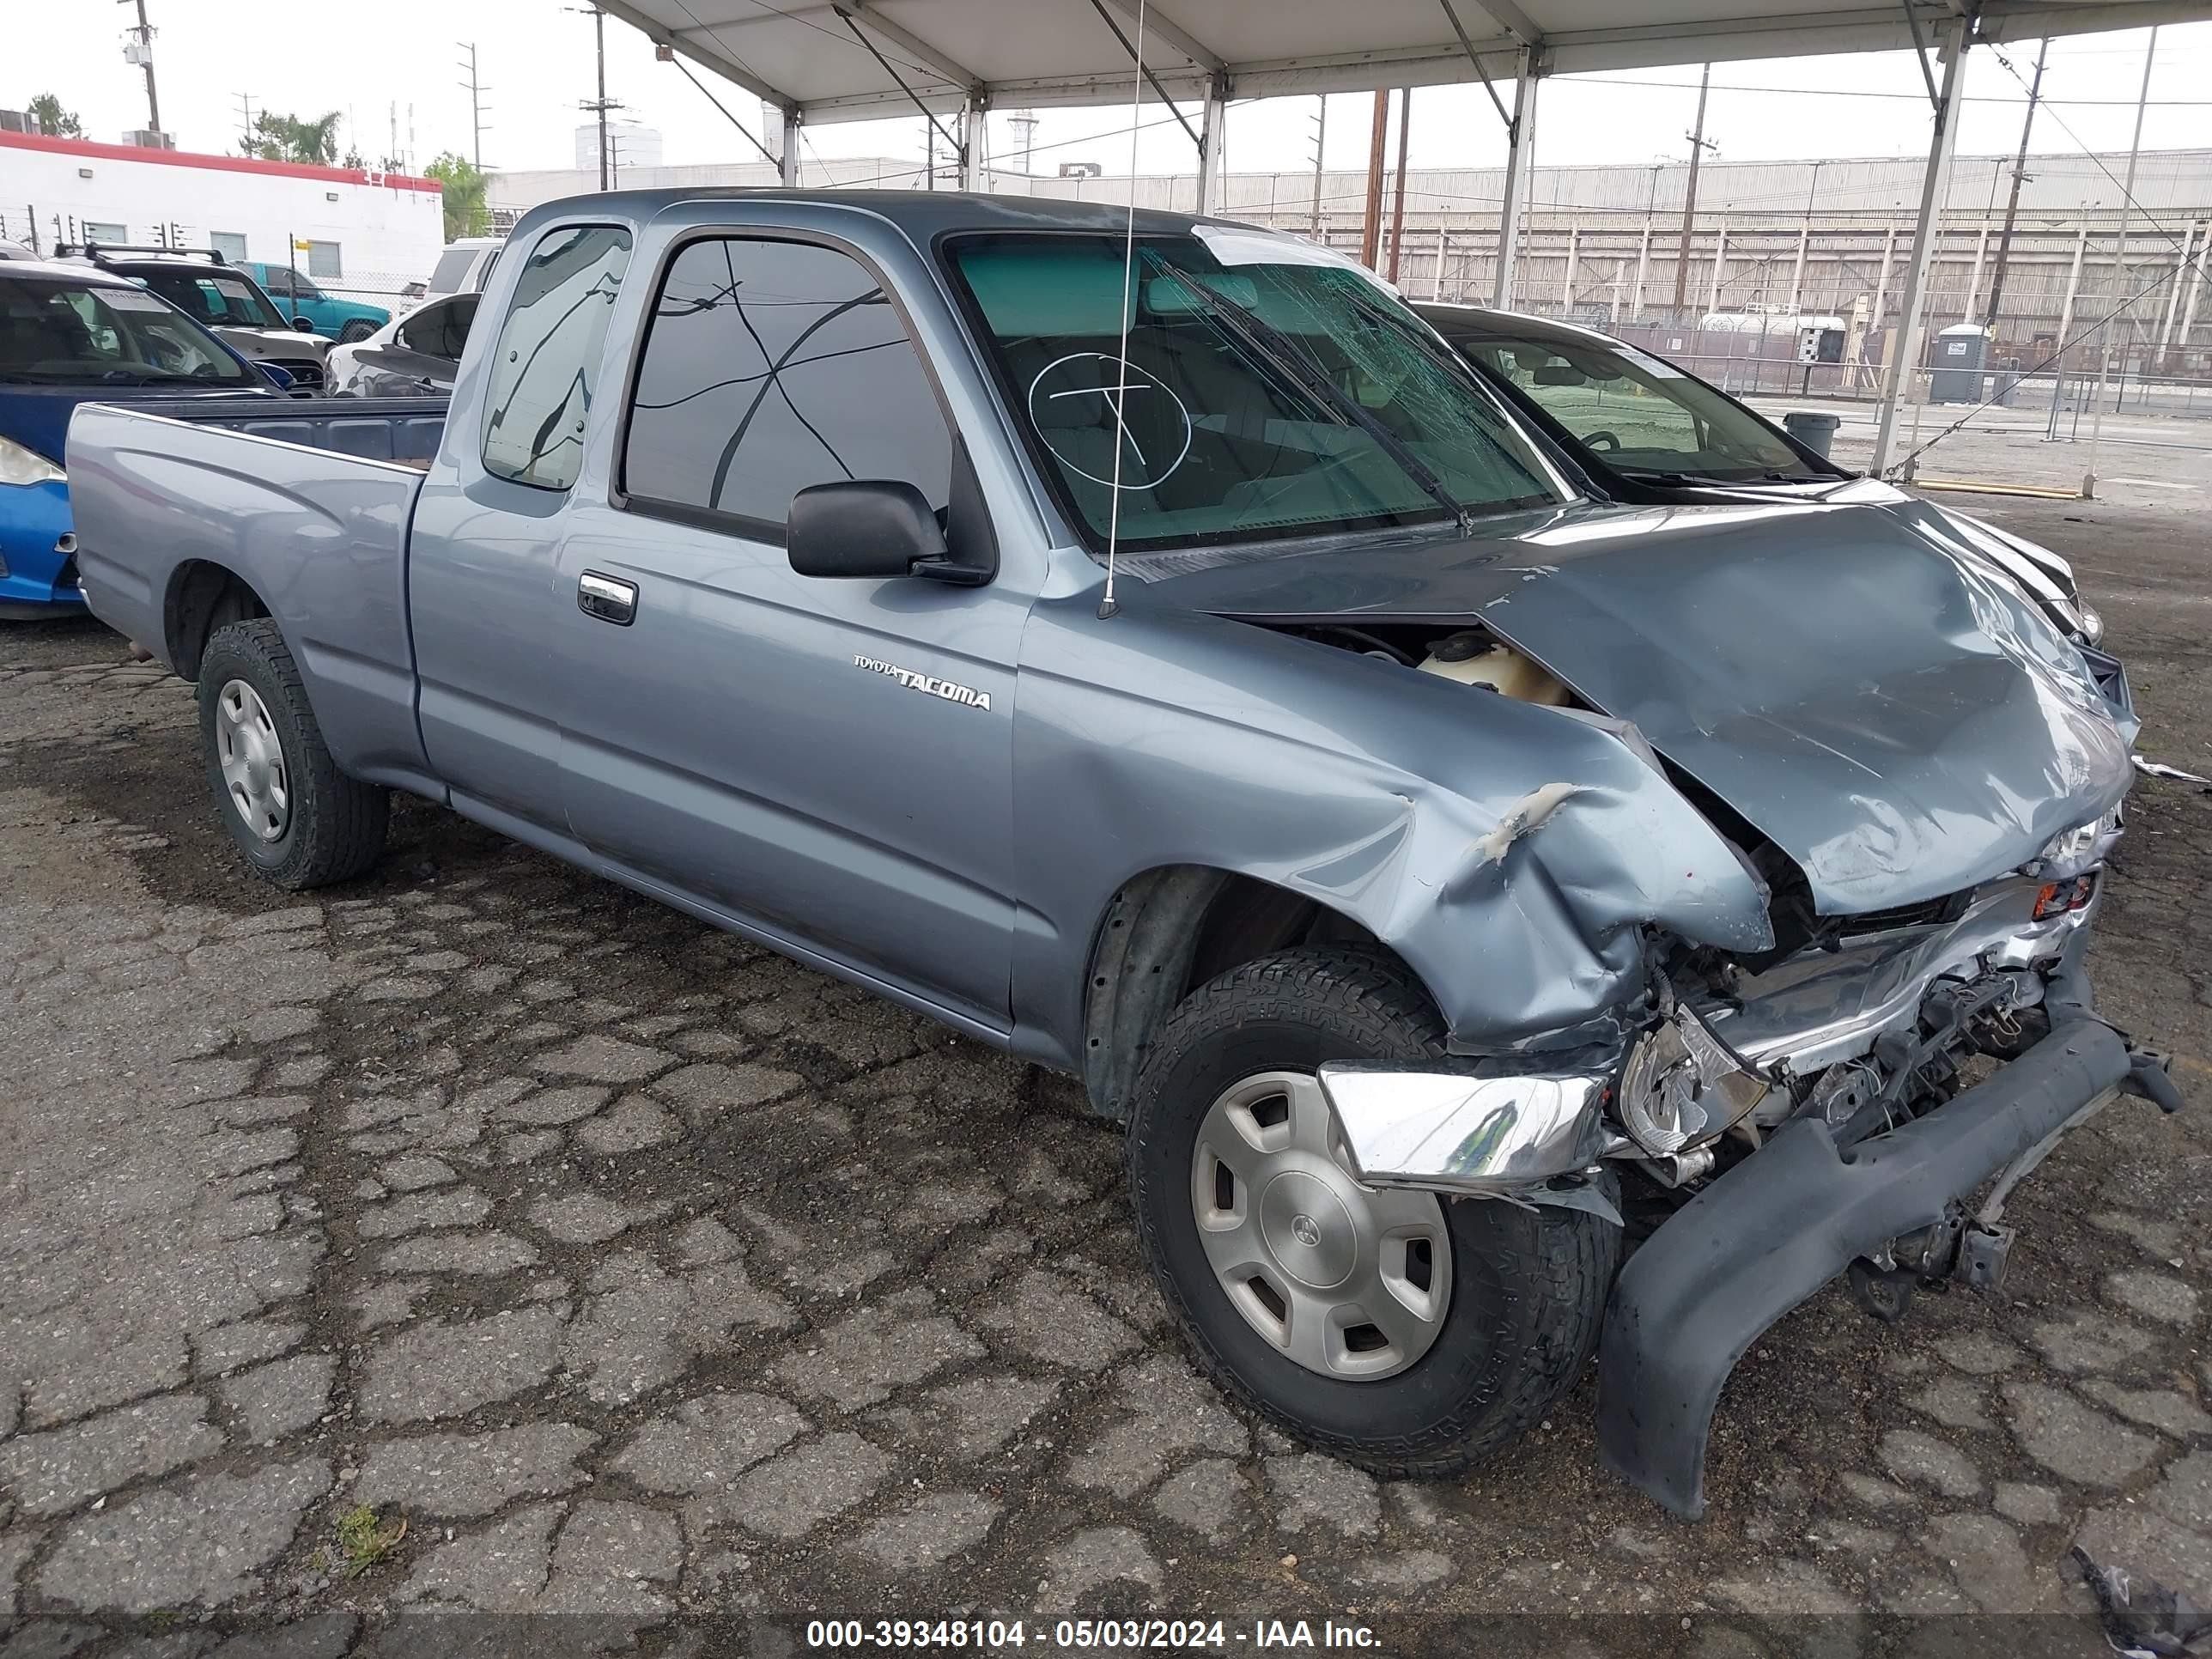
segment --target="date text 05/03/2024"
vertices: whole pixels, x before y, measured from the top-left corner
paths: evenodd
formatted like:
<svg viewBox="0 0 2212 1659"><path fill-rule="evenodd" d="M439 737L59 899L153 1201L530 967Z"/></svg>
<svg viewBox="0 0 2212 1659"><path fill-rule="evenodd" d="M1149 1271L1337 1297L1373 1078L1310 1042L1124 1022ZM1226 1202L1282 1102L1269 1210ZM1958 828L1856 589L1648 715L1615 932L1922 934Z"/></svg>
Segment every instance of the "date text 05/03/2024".
<svg viewBox="0 0 2212 1659"><path fill-rule="evenodd" d="M1164 1650L1228 1651L1236 1648L1375 1650L1380 1640L1369 1626L1330 1620L1255 1620L1248 1626L1232 1627L1220 1619L1061 1620L1031 1629L1024 1620L836 1620L809 1621L805 1644L815 1649L1022 1650L1032 1643L1048 1650L1115 1651Z"/></svg>

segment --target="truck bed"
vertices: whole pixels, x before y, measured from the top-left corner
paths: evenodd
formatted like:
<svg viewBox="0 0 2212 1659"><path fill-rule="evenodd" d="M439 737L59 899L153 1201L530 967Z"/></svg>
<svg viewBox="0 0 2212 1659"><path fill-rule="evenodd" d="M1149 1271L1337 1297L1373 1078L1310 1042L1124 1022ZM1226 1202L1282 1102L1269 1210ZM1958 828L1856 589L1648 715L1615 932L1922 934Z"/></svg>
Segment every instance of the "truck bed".
<svg viewBox="0 0 2212 1659"><path fill-rule="evenodd" d="M207 621L207 594L231 572L283 628L335 759L363 778L413 784L425 769L413 712L413 662L406 605L405 544L416 495L443 428L444 399L271 399L264 405L182 398L125 405L84 404L72 416L65 456L82 578L93 613L190 678Z"/></svg>
<svg viewBox="0 0 2212 1659"><path fill-rule="evenodd" d="M435 453L448 409L446 397L401 398L319 398L269 399L260 404L183 397L134 401L127 406L131 411L199 426L210 426L367 459L390 461L423 469Z"/></svg>

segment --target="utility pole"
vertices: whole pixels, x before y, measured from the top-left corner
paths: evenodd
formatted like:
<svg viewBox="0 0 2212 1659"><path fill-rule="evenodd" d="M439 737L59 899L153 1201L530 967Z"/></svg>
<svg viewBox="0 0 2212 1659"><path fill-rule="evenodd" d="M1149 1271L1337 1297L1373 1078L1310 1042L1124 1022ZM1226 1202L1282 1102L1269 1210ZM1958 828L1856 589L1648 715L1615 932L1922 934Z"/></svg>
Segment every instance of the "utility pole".
<svg viewBox="0 0 2212 1659"><path fill-rule="evenodd" d="M1371 270L1376 270L1379 255L1384 161L1389 122L1389 93L1378 88L1372 94L1372 120L1365 199L1363 220L1360 261Z"/></svg>
<svg viewBox="0 0 2212 1659"><path fill-rule="evenodd" d="M1985 313L1987 323L1993 333L1996 329L2009 252L2025 173L2025 166L2050 40L2041 40L2031 84L2020 144L1997 249Z"/></svg>
<svg viewBox="0 0 2212 1659"><path fill-rule="evenodd" d="M1325 143L1327 94L1320 95L1318 112L1315 118L1314 139L1314 176L1310 234L1313 240L1320 240L1322 233L1322 205Z"/></svg>
<svg viewBox="0 0 2212 1659"><path fill-rule="evenodd" d="M471 94L472 127L472 161L477 171L483 170L482 137L483 128L481 94L487 89L481 85L478 76L477 44L473 42L456 43L468 53L467 62L458 66L466 70L467 79L459 84Z"/></svg>
<svg viewBox="0 0 2212 1659"><path fill-rule="evenodd" d="M1717 149L1717 145L1709 146L1704 137L1711 69L1710 63L1702 67L1694 128L1688 135L1691 149L1681 229L1678 249L1673 305L1679 324L1685 301L1690 248L1692 233L1698 175L1702 155L1707 148Z"/></svg>
<svg viewBox="0 0 2212 1659"><path fill-rule="evenodd" d="M605 14L597 5L562 8L566 10L590 15L594 21L597 64L597 99L580 102L579 108L597 112L599 189L604 191L611 188L609 142L607 116L609 110L624 107L617 101L609 100L606 94L604 26Z"/></svg>
<svg viewBox="0 0 2212 1659"><path fill-rule="evenodd" d="M2133 299L2128 289L2131 280L2127 265L2127 250L2140 144L2159 32L2155 25L2150 29L2128 165L2125 174L2114 262L2115 287L2124 298L2119 309L2128 313L2129 338L2133 338ZM2111 368L2111 328L2115 317L2109 313L2100 326L2101 337L2100 359L2088 459L2081 491L2081 499L2094 499L2104 408L2103 396ZM2062 352L2065 343L2063 338L2057 343Z"/></svg>
<svg viewBox="0 0 2212 1659"><path fill-rule="evenodd" d="M241 131L241 154L248 153L246 147L252 143L254 137L252 94L242 92L234 95L240 109Z"/></svg>
<svg viewBox="0 0 2212 1659"><path fill-rule="evenodd" d="M152 49L153 29L147 18L146 0L135 0L137 23L134 33L135 58L127 46L126 61L136 61L143 70L149 108L149 131L161 131ZM134 3L134 0L118 0L118 3Z"/></svg>
<svg viewBox="0 0 2212 1659"><path fill-rule="evenodd" d="M1014 131L1017 147L1021 157L1021 170L1026 175L1031 172L1035 131L1039 123L1039 116L1032 110L1023 109L1016 112L1008 118L1008 125Z"/></svg>
<svg viewBox="0 0 2212 1659"><path fill-rule="evenodd" d="M1401 88L1397 167L1395 185L1388 277L1395 284L1399 278L1404 226L1410 120L1411 87Z"/></svg>

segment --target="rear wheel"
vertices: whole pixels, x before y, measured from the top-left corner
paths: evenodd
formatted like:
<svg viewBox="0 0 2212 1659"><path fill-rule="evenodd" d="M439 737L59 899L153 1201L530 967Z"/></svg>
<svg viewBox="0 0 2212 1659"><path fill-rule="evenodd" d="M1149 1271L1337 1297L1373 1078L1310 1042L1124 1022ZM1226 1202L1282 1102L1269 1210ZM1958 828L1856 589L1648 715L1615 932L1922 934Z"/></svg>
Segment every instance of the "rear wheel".
<svg viewBox="0 0 2212 1659"><path fill-rule="evenodd" d="M371 868L383 848L388 817L389 791L349 778L338 770L325 744L292 655L273 619L228 623L210 635L197 676L206 773L228 831L255 873L279 886L297 890L351 878Z"/></svg>
<svg viewBox="0 0 2212 1659"><path fill-rule="evenodd" d="M1314 1072L1328 1060L1425 1061L1443 1054L1442 1023L1428 997L1395 963L1360 952L1297 950L1249 963L1198 989L1171 1014L1139 1073L1127 1150L1140 1244L1163 1294L1206 1368L1224 1388L1292 1435L1382 1474L1444 1474L1462 1469L1525 1431L1569 1388L1592 1351L1619 1252L1619 1231L1587 1212L1366 1188L1358 1182Z"/></svg>

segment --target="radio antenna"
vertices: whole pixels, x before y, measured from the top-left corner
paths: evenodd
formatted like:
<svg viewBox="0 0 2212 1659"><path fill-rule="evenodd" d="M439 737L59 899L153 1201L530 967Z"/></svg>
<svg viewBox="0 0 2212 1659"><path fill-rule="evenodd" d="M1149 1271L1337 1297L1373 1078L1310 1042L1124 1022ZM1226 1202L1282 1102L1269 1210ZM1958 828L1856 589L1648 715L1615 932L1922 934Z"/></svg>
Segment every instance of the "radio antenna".
<svg viewBox="0 0 2212 1659"><path fill-rule="evenodd" d="M1115 584L1123 450L1126 443L1126 402L1128 391L1127 352L1133 307L1133 233L1139 143L1139 121L1145 77L1143 51L1146 15L1146 0L1139 0L1133 52L1136 63L1131 110L1131 155L1120 324L1120 339L1114 398L1114 447L1105 587L1097 613L1102 621L1116 614Z"/></svg>

